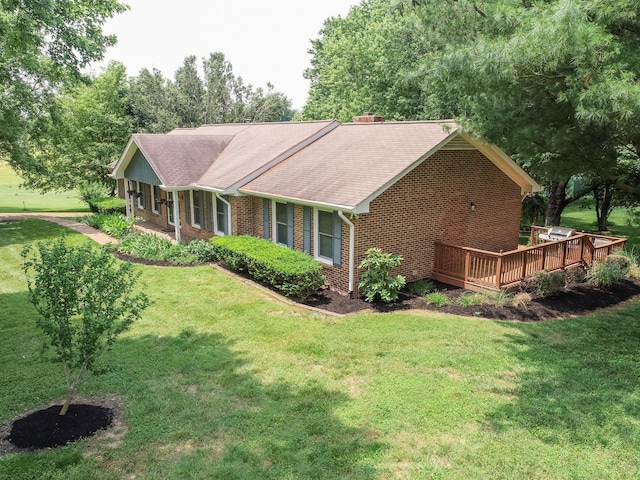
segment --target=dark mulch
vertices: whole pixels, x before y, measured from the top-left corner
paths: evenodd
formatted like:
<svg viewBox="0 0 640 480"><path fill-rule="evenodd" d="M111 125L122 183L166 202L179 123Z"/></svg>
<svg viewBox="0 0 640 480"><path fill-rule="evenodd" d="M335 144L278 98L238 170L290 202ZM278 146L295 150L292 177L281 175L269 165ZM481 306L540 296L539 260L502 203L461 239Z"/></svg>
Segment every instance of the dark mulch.
<svg viewBox="0 0 640 480"><path fill-rule="evenodd" d="M426 303L423 298L403 295L398 302L390 304L370 304L361 299L351 299L332 290L325 289L307 300L305 304L334 313L347 314L369 309L381 312L386 312L421 309L456 315L496 319L522 321L537 321L577 316L615 305L640 295L640 279L629 279L614 285L610 290L603 290L586 283L580 284L550 297L535 298L525 307L482 305L468 307L459 305L451 305L443 307L436 307ZM448 296L453 302L467 290L438 283L437 288Z"/></svg>
<svg viewBox="0 0 640 480"><path fill-rule="evenodd" d="M72 404L64 416L59 415L62 405L55 405L32 413L14 422L7 440L18 448L38 449L63 445L81 438L91 436L99 430L109 427L112 417L111 409L95 405L79 404Z"/></svg>
<svg viewBox="0 0 640 480"><path fill-rule="evenodd" d="M97 400L93 399L81 399L76 403L72 403L65 416L60 416L61 405L51 405L45 408L27 413L17 420L0 426L0 456L13 453L36 451L63 445L94 435L103 430L115 428L122 429L123 425L121 404L114 399Z"/></svg>

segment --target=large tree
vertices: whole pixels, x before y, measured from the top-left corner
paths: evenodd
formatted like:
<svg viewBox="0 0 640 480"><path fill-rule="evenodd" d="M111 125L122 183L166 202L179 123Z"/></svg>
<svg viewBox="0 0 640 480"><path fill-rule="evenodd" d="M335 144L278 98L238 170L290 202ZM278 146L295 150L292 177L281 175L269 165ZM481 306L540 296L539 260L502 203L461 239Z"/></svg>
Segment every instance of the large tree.
<svg viewBox="0 0 640 480"><path fill-rule="evenodd" d="M2 127L0 131L0 156L5 157L19 174L33 167L28 144L30 121L40 115L59 86L78 77L82 68L91 62L102 58L107 47L115 43L116 37L102 34L103 22L128 8L116 0L77 1L73 0L39 1L31 0L0 0L0 116Z"/></svg>
<svg viewBox="0 0 640 480"><path fill-rule="evenodd" d="M422 119L427 101L419 84L410 75L419 65L426 52L431 48L430 40L422 34L415 9L404 8L393 0L365 0L359 5L353 7L345 17L333 17L326 20L318 38L311 42L311 67L307 69L304 75L310 82L309 99L302 112L302 117L307 120L333 118L342 121L349 121L354 116L370 110L390 120Z"/></svg>
<svg viewBox="0 0 640 480"><path fill-rule="evenodd" d="M488 141L498 144L521 161L535 176L547 183L549 199L546 216L546 224L559 224L562 210L570 199L566 194L566 185L573 174L597 175L601 172L614 172L618 161L615 151L621 148L631 148L637 155L640 117L640 86L637 81L640 70L640 59L637 54L640 40L640 2L636 0L561 0L542 2L510 0L483 2L441 0L421 3L418 9L423 18L424 31L433 37L452 40L443 48L425 59L421 72L435 105L454 107L453 112L470 131ZM458 26L452 21L437 22L442 19L461 19ZM460 34L460 25L466 25L465 33Z"/></svg>
<svg viewBox="0 0 640 480"><path fill-rule="evenodd" d="M107 165L118 159L133 129L131 119L126 110L126 100L128 87L125 67L121 63L112 62L102 74L83 83L63 88L50 109L49 115L41 117L37 123L39 127L34 146L34 168L23 171L23 177L26 184L41 191L54 190L72 190L84 182L99 183L113 190L114 182L107 176L109 172Z"/></svg>

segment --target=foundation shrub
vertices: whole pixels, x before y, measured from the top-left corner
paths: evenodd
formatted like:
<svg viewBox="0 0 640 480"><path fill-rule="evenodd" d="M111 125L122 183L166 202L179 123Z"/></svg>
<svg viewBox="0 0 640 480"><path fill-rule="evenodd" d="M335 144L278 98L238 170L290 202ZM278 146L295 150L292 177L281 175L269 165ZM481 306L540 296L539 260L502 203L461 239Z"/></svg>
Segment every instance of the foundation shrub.
<svg viewBox="0 0 640 480"><path fill-rule="evenodd" d="M534 293L540 297L545 297L553 295L563 290L566 283L566 271L561 271L549 272L545 271L541 271L535 273L523 281L521 288L524 292Z"/></svg>
<svg viewBox="0 0 640 480"><path fill-rule="evenodd" d="M565 279L566 286L571 286L580 284L585 282L587 273L585 269L581 266L577 266L579 267L574 267L566 270L566 281Z"/></svg>
<svg viewBox="0 0 640 480"><path fill-rule="evenodd" d="M237 271L246 272L254 278L275 288L286 296L303 299L318 291L325 283L321 265L307 254L277 245L268 240L246 235L236 236L213 237L210 241L213 246L214 255L231 269Z"/></svg>
<svg viewBox="0 0 640 480"><path fill-rule="evenodd" d="M407 284L406 288L407 292L411 295L420 296L424 296L429 293L436 291L436 287L433 281L424 279L422 279Z"/></svg>
<svg viewBox="0 0 640 480"><path fill-rule="evenodd" d="M525 292L519 292L513 296L512 303L514 307L522 308L526 309L531 302L532 301L532 297L531 293Z"/></svg>
<svg viewBox="0 0 640 480"><path fill-rule="evenodd" d="M399 266L402 261L402 256L390 253L384 253L380 248L374 247L369 249L365 252L366 258L359 264L359 269L364 270L360 280L359 287L367 302L371 302L380 301L386 303L394 302L398 299L400 290L406 285L406 279L403 275L392 276L391 273L392 268Z"/></svg>
<svg viewBox="0 0 640 480"><path fill-rule="evenodd" d="M98 229L111 236L120 239L124 238L132 233L132 227L134 220L127 220L123 214L119 213L96 213L96 214L85 216L80 221L88 225Z"/></svg>
<svg viewBox="0 0 640 480"><path fill-rule="evenodd" d="M444 293L440 292L433 292L429 293L424 297L426 302L433 305L437 307L442 307L447 306L452 304L452 301Z"/></svg>
<svg viewBox="0 0 640 480"><path fill-rule="evenodd" d="M588 282L600 288L607 289L626 278L630 268L630 262L626 257L618 255L611 255L601 262L596 262L591 266L587 278Z"/></svg>

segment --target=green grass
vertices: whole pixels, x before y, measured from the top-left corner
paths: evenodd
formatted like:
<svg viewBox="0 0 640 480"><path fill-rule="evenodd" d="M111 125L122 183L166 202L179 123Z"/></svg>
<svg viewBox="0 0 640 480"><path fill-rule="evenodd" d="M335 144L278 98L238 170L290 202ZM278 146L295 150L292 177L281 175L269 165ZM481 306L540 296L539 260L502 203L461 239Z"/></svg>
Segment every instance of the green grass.
<svg viewBox="0 0 640 480"><path fill-rule="evenodd" d="M29 190L21 187L22 179L4 162L0 161L0 213L39 212L84 212L89 211L88 206L80 200L78 195L74 192L52 193L41 194L37 191Z"/></svg>
<svg viewBox="0 0 640 480"><path fill-rule="evenodd" d="M627 479L640 477L640 328L640 303L635 302L594 315L562 321L522 324L422 313L364 314L337 319L282 303L208 266L190 268L137 266L155 302L103 358L104 373L88 379L81 393L93 397L114 396L122 402L127 431L121 438L103 435L49 451L0 457L0 479L170 479L209 478L232 479L517 479ZM19 252L23 242L57 236L63 228L38 220L0 224L0 424L64 396L60 365L43 360L39 352L41 335L33 328L33 310L27 300L24 276L19 269Z"/></svg>

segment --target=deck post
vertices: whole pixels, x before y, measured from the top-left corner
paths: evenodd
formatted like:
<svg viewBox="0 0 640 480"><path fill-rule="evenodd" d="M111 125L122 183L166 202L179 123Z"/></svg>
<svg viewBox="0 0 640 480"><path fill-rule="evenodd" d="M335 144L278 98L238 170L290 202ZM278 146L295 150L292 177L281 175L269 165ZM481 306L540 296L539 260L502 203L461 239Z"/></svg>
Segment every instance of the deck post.
<svg viewBox="0 0 640 480"><path fill-rule="evenodd" d="M522 281L525 277L526 279L527 267L527 258L528 256L526 251L524 252L522 252L523 259L522 260L522 268L521 279Z"/></svg>
<svg viewBox="0 0 640 480"><path fill-rule="evenodd" d="M496 272L496 286L499 290L501 287L501 276L502 260L503 250L500 250L500 257L499 255L497 259Z"/></svg>
<svg viewBox="0 0 640 480"><path fill-rule="evenodd" d="M466 283L469 279L469 274L471 259L471 252L467 251L465 257L465 265L464 276L464 280Z"/></svg>
<svg viewBox="0 0 640 480"><path fill-rule="evenodd" d="M568 245L567 241L563 241L565 242L562 242L563 251L562 260L562 268L565 269L566 269L566 261L567 257Z"/></svg>

